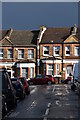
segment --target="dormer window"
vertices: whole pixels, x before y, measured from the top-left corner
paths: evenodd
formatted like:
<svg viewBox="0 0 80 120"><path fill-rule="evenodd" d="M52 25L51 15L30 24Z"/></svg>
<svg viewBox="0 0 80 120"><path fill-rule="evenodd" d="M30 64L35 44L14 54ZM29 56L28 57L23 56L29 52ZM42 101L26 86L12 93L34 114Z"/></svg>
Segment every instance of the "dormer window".
<svg viewBox="0 0 80 120"><path fill-rule="evenodd" d="M54 52L54 56L59 56L60 50L60 46L56 46L55 45L54 50L53 54Z"/></svg>
<svg viewBox="0 0 80 120"><path fill-rule="evenodd" d="M70 46L66 46L65 49L65 56L70 56Z"/></svg>
<svg viewBox="0 0 80 120"><path fill-rule="evenodd" d="M49 56L49 46L44 46L43 49L43 56Z"/></svg>

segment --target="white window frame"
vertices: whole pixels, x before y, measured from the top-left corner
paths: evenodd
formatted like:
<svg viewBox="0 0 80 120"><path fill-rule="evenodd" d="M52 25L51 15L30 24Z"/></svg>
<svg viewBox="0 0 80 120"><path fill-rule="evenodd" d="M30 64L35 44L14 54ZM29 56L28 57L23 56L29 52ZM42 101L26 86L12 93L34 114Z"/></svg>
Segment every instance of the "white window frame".
<svg viewBox="0 0 80 120"><path fill-rule="evenodd" d="M2 57L0 57L0 59L3 59L4 54L4 50L2 49L0 49L0 55L2 55Z"/></svg>
<svg viewBox="0 0 80 120"><path fill-rule="evenodd" d="M54 56L60 56L60 51L60 46L55 46L54 45L53 50ZM56 54L55 51L59 51L59 54ZM56 50L57 47L59 48L59 50Z"/></svg>
<svg viewBox="0 0 80 120"><path fill-rule="evenodd" d="M30 78L33 78L34 76L34 68L32 66L30 69Z"/></svg>
<svg viewBox="0 0 80 120"><path fill-rule="evenodd" d="M47 67L47 75L50 75L48 71L51 71L53 76L53 65L52 64L48 64ZM49 65L52 65L52 69L49 68Z"/></svg>
<svg viewBox="0 0 80 120"><path fill-rule="evenodd" d="M24 49L19 49L18 52L18 59L23 59L24 58ZM23 57L20 58L19 55L22 55ZM23 51L22 53L19 53L19 51Z"/></svg>
<svg viewBox="0 0 80 120"><path fill-rule="evenodd" d="M28 49L28 59L34 59L34 49ZM30 50L30 54L29 52ZM31 56L31 57L30 58L30 56ZM32 58L32 56L33 56L33 57Z"/></svg>
<svg viewBox="0 0 80 120"><path fill-rule="evenodd" d="M70 56L70 54L66 54L66 51L70 51L71 50L67 50L69 49L67 48L71 46L65 46L65 56ZM71 49L71 48L70 47L70 49Z"/></svg>
<svg viewBox="0 0 80 120"><path fill-rule="evenodd" d="M79 52L80 51L80 47L79 46L75 46L75 56L79 56L78 52L79 54ZM76 47L79 51L78 51L77 52L77 55L76 52Z"/></svg>
<svg viewBox="0 0 80 120"><path fill-rule="evenodd" d="M56 75L59 75L60 64L57 64L56 67Z"/></svg>
<svg viewBox="0 0 80 120"><path fill-rule="evenodd" d="M49 46L44 46L43 49L43 56L49 56L49 54L45 54L44 52L46 51L44 50L49 51L49 50L45 50L48 48L49 49Z"/></svg>
<svg viewBox="0 0 80 120"><path fill-rule="evenodd" d="M13 58L13 50L12 49L9 49L7 50L7 57L8 59L12 59ZM9 57L10 54L12 57ZM11 51L10 53L8 53L10 51ZM12 53L11 52L12 52Z"/></svg>
<svg viewBox="0 0 80 120"><path fill-rule="evenodd" d="M22 69L22 77L26 77L24 78L28 79L28 68L23 68ZM27 72L23 72L23 69L26 71ZM24 74L24 75L23 76L23 74Z"/></svg>

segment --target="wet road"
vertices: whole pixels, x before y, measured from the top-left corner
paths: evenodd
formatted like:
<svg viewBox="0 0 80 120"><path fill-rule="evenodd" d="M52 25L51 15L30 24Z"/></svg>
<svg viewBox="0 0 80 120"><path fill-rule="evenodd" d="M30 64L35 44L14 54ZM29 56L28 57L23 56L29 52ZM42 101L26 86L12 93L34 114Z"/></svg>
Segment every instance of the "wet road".
<svg viewBox="0 0 80 120"><path fill-rule="evenodd" d="M26 98L18 103L17 107L10 113L5 117L10 118L42 118L42 120L46 120L50 118L76 118L80 119L80 99L76 92L71 91L70 86L71 85L49 85L51 86L45 85L41 85L43 86L37 85L39 86L31 86L31 91L30 95L26 96Z"/></svg>

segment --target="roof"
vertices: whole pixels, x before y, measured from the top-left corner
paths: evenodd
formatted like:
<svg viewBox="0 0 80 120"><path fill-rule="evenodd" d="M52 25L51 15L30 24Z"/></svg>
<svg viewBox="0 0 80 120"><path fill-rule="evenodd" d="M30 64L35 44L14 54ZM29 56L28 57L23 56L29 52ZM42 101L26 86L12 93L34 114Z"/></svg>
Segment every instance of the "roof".
<svg viewBox="0 0 80 120"><path fill-rule="evenodd" d="M8 30L5 30L1 31L0 30L0 34L2 32L2 34L1 41L5 36L9 36L9 40L13 43L13 45L19 46L20 45L21 46L27 45L31 46L29 45L33 46L37 44L37 40L39 32L39 30L30 31L28 30L13 30L10 34L10 31Z"/></svg>
<svg viewBox="0 0 80 120"><path fill-rule="evenodd" d="M21 30L15 30L17 31L13 31L10 37L11 42L15 45L36 45L37 43L37 39L39 32L38 30L33 31Z"/></svg>
<svg viewBox="0 0 80 120"><path fill-rule="evenodd" d="M41 42L42 43L51 43L52 40L53 42L54 43L61 43L71 35L73 28L69 27L71 28L68 27L68 28L63 27L65 28L47 28L43 35ZM80 28L77 29L77 34L75 35L79 40L80 38Z"/></svg>
<svg viewBox="0 0 80 120"><path fill-rule="evenodd" d="M0 40L2 40L7 34L9 30L0 30Z"/></svg>

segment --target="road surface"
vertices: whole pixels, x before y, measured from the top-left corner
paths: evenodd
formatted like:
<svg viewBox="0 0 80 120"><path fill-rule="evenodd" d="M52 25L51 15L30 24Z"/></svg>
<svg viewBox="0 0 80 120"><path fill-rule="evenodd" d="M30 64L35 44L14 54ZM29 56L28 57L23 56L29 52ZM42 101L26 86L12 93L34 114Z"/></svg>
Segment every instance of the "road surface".
<svg viewBox="0 0 80 120"><path fill-rule="evenodd" d="M36 119L41 118L41 120L48 120L52 118L68 118L66 119L75 118L80 119L80 99L76 92L71 91L70 85L38 85L34 86L30 86L31 91L30 95L26 96L27 97L23 100L18 102L18 103L17 107L8 114L5 118L25 118L29 119L27 118L34 119L32 118Z"/></svg>

